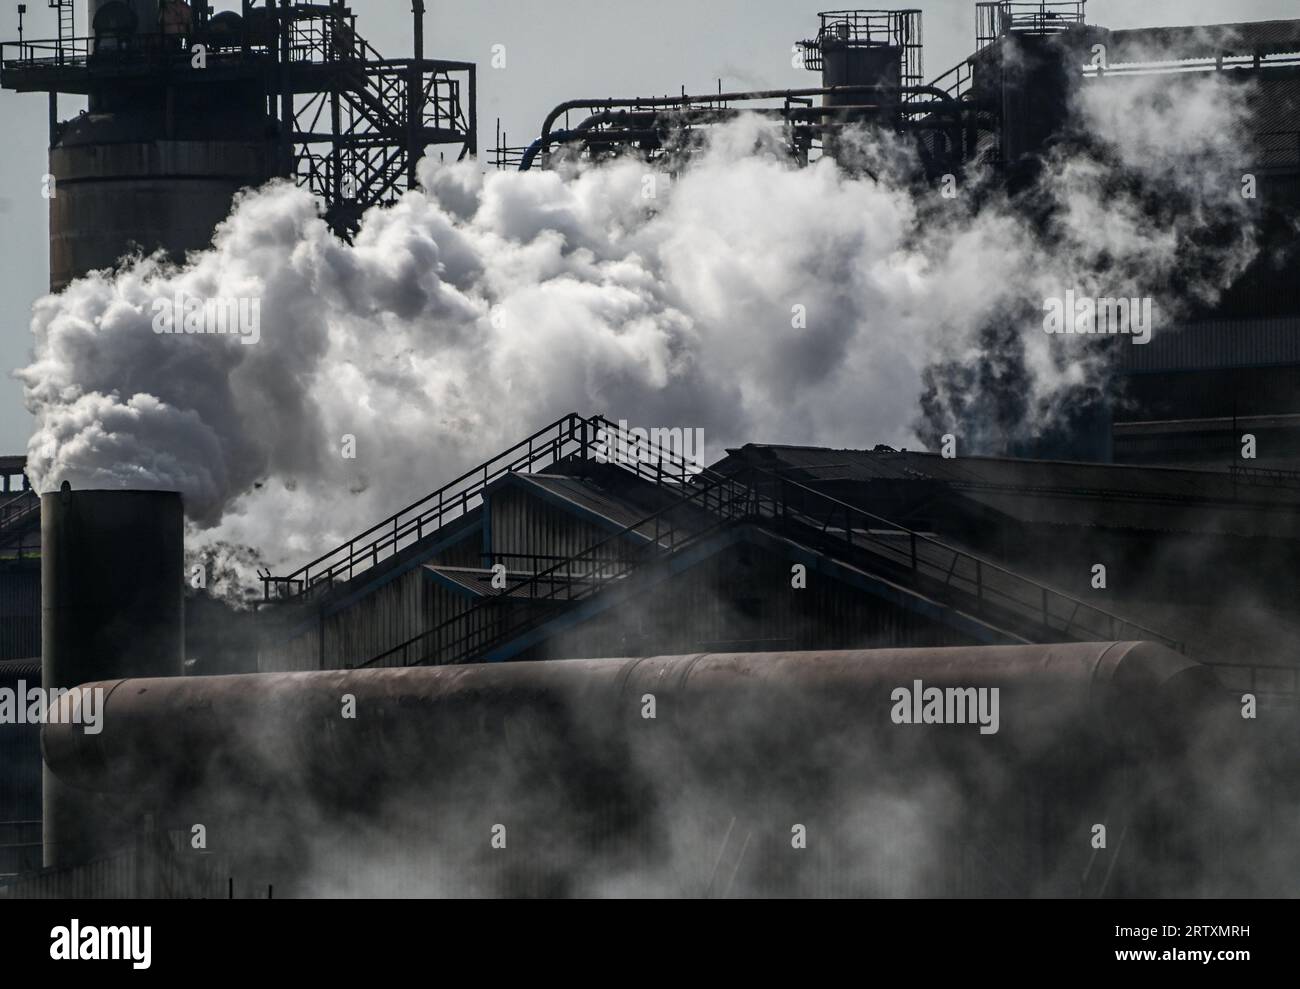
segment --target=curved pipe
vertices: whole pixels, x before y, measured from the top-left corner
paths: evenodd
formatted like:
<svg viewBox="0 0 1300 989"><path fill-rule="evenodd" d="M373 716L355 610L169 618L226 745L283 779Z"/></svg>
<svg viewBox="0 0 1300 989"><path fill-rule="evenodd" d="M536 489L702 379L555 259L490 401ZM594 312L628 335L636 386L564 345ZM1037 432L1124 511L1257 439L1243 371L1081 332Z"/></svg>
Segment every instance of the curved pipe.
<svg viewBox="0 0 1300 989"><path fill-rule="evenodd" d="M531 169L534 159L541 150L544 142L542 138L538 138L527 147L522 156L519 171L527 171ZM566 141L575 136L580 136L580 130L560 130L551 135L552 140L558 142Z"/></svg>

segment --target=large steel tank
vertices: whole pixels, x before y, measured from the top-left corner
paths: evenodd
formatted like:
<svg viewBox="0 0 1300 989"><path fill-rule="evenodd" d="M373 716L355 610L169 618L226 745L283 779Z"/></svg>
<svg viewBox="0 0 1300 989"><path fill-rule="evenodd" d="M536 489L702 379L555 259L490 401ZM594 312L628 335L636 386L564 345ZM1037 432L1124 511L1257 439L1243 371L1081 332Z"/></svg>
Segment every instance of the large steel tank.
<svg viewBox="0 0 1300 989"><path fill-rule="evenodd" d="M149 83L97 88L86 112L59 125L49 153L49 173L54 177L56 194L50 199L50 284L55 292L89 271L110 267L127 254L162 249L175 260L210 243L214 227L228 215L235 192L270 179L277 166L276 122L266 114L265 98L259 85L220 79L216 64L202 70L150 72ZM91 61L110 73L114 62L140 62L165 55L186 70L190 70L186 21L177 19L174 4L161 9L157 0L91 0L88 13L94 37Z"/></svg>
<svg viewBox="0 0 1300 989"><path fill-rule="evenodd" d="M858 86L875 86L895 90L902 85L902 66L904 51L900 46L852 40L845 31L843 39L833 34L822 41L823 62L822 83L823 87ZM822 97L825 106L853 105L862 102L861 94L832 94Z"/></svg>

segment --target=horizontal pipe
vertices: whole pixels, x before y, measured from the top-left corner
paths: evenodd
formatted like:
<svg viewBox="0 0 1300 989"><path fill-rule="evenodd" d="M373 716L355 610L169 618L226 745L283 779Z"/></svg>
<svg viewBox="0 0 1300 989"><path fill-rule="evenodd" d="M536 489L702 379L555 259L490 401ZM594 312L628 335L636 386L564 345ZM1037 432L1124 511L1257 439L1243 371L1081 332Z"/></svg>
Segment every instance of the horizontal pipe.
<svg viewBox="0 0 1300 989"><path fill-rule="evenodd" d="M655 698L657 738L710 756L729 751L742 762L771 742L798 747L833 733L896 741L904 729L892 721L893 691L920 681L927 687L999 688L1001 725L996 735L982 736L973 728L940 727L944 738L988 739L990 751L1035 753L1076 731L1137 751L1177 748L1198 723L1197 708L1220 694L1209 668L1157 644L1131 642L822 652L708 654L641 658L125 680L90 685L106 692L101 732L89 735L76 724L47 724L42 733L47 766L66 783L89 790L191 792L216 784L240 787L287 785L344 794L390 782L430 781L491 751L533 758L539 750L556 752L555 764L597 759L618 770L623 747L648 725L642 711L648 694ZM915 740L939 738L914 728Z"/></svg>
<svg viewBox="0 0 1300 989"><path fill-rule="evenodd" d="M560 116L572 109L650 108L655 107L666 109L694 104L714 104L728 102L773 99L794 99L843 95L861 95L884 92L899 94L930 95L935 97L943 104L957 104L952 96L943 90L930 86L890 86L873 84L782 90L761 90L723 93L695 96L644 98L620 98L567 101L556 106L545 119L537 145L538 153L546 154L552 141L551 130Z"/></svg>

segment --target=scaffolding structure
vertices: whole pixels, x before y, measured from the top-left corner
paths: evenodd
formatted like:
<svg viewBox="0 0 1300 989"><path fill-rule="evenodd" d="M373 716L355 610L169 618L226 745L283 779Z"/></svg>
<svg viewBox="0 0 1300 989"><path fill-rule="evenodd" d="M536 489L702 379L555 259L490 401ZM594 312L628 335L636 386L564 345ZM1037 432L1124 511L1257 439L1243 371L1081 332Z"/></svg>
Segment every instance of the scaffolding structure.
<svg viewBox="0 0 1300 989"><path fill-rule="evenodd" d="M900 10L838 10L819 13L820 27L816 38L799 41L805 68L811 71L824 71L826 49L834 47L877 48L895 48L901 50L902 71L901 78L902 85L920 85L924 82L922 22L920 9Z"/></svg>
<svg viewBox="0 0 1300 989"><path fill-rule="evenodd" d="M1011 33L1021 33L1038 35L1057 34L1085 24L1086 0L993 0L977 3L977 48L982 48Z"/></svg>
<svg viewBox="0 0 1300 989"><path fill-rule="evenodd" d="M60 14L57 38L0 43L0 87L21 92L49 93L51 147L60 133L55 110L57 94L93 96L110 89L258 84L265 94L267 116L276 122L279 147L276 173L310 190L322 203L327 221L342 236L352 233L365 209L392 203L416 183L417 164L429 147L451 147L457 159L476 154L476 72L474 63L423 57L423 0L413 0L415 57L386 59L357 30L356 15L340 0L314 4L292 0L243 0L242 11L212 14L206 4L195 4L194 13L160 17L156 30L139 31L102 23L93 35L76 37L70 0L53 0Z"/></svg>

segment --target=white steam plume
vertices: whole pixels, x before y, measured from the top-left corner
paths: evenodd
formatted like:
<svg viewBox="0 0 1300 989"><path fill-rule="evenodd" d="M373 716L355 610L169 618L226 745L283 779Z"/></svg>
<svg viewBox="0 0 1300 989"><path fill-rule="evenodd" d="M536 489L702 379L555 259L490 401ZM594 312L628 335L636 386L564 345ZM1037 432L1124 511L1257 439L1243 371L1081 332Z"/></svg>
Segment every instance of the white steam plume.
<svg viewBox="0 0 1300 989"><path fill-rule="evenodd" d="M1010 312L1030 313L1012 326L1030 412L1020 426L1028 435L1050 424L1074 387L1099 380L1105 368L1076 338L1044 335L1039 305L1066 286L1103 295L1154 295L1177 275L1210 297L1238 273L1254 249L1248 236L1220 245L1210 268L1186 272L1186 245L1213 223L1242 213L1229 196L1155 225L1091 158L1055 159L1034 191L1053 216L1048 232L975 179L952 201L888 168L856 175L827 159L799 169L778 153L768 123L744 117L712 134L707 150L645 198L646 165L628 160L573 172L480 173L476 164L424 165L422 190L366 215L352 246L330 234L309 194L280 181L242 197L208 249L180 268L147 257L79 280L34 307L35 358L17 373L38 426L29 446L29 473L40 491L59 485L179 489L203 540L257 546L270 563L303 562L566 412L600 412L641 425L704 427L711 459L728 445L752 441L862 447L879 442L914 446L924 369L938 361L965 368L992 357L981 331ZM1195 112L1131 86L1119 115L1085 102L1081 118L1121 165L1163 182L1199 154L1213 123L1235 112L1237 92L1207 82L1184 88ZM260 300L260 340L153 332L154 301L177 294ZM940 386L929 406L958 425L973 396ZM882 138L868 142L877 163L898 158ZM343 435L356 436L356 459L341 457ZM1126 140L1142 133L1140 155Z"/></svg>

